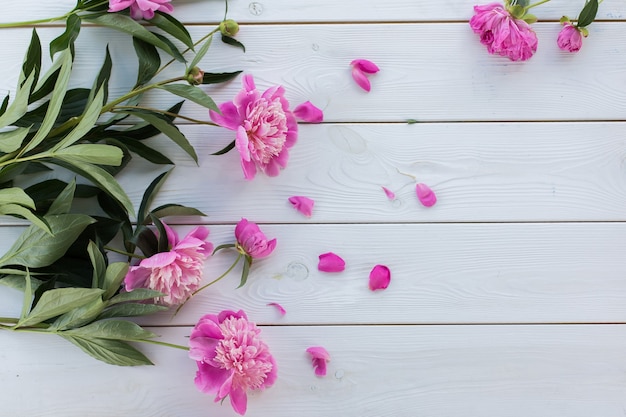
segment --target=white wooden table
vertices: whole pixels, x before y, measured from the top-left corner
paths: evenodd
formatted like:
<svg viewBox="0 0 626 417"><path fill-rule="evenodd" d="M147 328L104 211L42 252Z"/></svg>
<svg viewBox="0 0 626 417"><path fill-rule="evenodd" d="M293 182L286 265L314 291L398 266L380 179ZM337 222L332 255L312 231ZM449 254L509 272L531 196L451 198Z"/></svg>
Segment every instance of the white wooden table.
<svg viewBox="0 0 626 417"><path fill-rule="evenodd" d="M233 226L242 216L261 224L266 234L279 239L273 256L255 264L247 286L237 290L237 272L194 298L174 319L170 313L144 319L167 342L185 344L191 327L202 314L241 308L258 324L279 365L279 377L274 387L250 397L247 415L271 417L394 417L623 416L626 406L626 1L605 0L580 54L561 53L555 44L561 15L575 17L583 1L555 0L537 9L539 48L532 60L520 64L489 55L467 25L475 1L355 0L262 0L258 2L231 0L229 16L242 24L238 37L247 47L246 53L216 43L200 66L211 71L243 70L254 75L260 89L282 83L293 106L309 99L325 111L324 124L302 126L287 169L278 177L244 181L236 154L208 156L233 139L232 131L181 124L200 156L200 167L162 138L153 141L175 159L176 167L155 203L174 202L197 207L209 217L179 220L181 234L191 228L190 222L208 224L214 245L232 241ZM122 368L99 363L60 338L0 332L0 417L175 416L234 416L228 402L221 406L194 388L195 363L181 351L155 346L141 347L157 363L155 367ZM111 95L119 94L134 82L135 61L129 40L106 29L83 28L77 46L75 85L89 86L109 42L115 66ZM0 90L14 90L31 28L0 30ZM196 40L224 16L219 0L177 0L175 16L188 24ZM3 0L3 22L58 15L70 9L75 1ZM163 169L137 160L119 178L137 206L146 185ZM380 66L368 95L350 79L350 60L368 58ZM315 344L325 346L332 356L327 378L316 378L304 349ZM373 293L367 287L368 272L376 262L390 266L393 281L386 291ZM330 251L343 255L348 268L342 274L325 274L317 271L318 254ZM414 181L397 170L417 177L435 190L440 202L430 209L420 206L414 194ZM0 250L3 254L27 223L1 218ZM21 298L17 292L0 286L0 316L19 314ZM287 197L306 194L317 202L311 220L291 209ZM225 271L233 257L222 252L206 263L206 282ZM239 79L209 92L218 103L230 100L241 86ZM38 30L44 44L61 31L58 26ZM185 104L186 115L207 120L205 110ZM172 101L154 94L150 100L161 109ZM288 310L283 318L268 303L277 301ZM396 191L397 201L389 202L380 186Z"/></svg>

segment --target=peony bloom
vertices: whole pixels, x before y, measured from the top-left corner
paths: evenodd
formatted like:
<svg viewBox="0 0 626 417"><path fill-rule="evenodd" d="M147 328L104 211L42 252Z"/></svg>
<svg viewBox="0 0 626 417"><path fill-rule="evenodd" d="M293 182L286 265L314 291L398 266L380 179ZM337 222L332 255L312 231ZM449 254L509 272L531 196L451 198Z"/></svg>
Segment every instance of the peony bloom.
<svg viewBox="0 0 626 417"><path fill-rule="evenodd" d="M297 210L307 217L311 217L314 205L314 200L304 196L294 196L288 198L288 200L296 210Z"/></svg>
<svg viewBox="0 0 626 417"><path fill-rule="evenodd" d="M323 120L323 114L322 110L318 108L309 101L299 105L295 108L293 112L296 118L309 123L321 123Z"/></svg>
<svg viewBox="0 0 626 417"><path fill-rule="evenodd" d="M286 166L289 155L288 150L295 144L297 137L297 123L295 117L288 107L288 103L284 96L284 89L280 86L273 87L262 93L256 89L252 75L244 75L243 80L243 88L237 95L233 101L225 103L219 106L221 114L211 110L210 115L212 121L221 126L237 132L235 143L241 158L241 164L245 179L253 179L258 169L270 176L277 176L282 168Z"/></svg>
<svg viewBox="0 0 626 417"><path fill-rule="evenodd" d="M531 29L530 25L523 20L514 18L500 3L491 3L486 5L474 6L475 15L470 20L470 25L473 31L480 35L481 43L486 45L489 53L508 57L511 61L525 61L532 57L536 51L538 42L535 32Z"/></svg>
<svg viewBox="0 0 626 417"><path fill-rule="evenodd" d="M435 194L432 189L425 184L419 182L416 186L416 194L421 204L426 207L430 207L437 203L437 198Z"/></svg>
<svg viewBox="0 0 626 417"><path fill-rule="evenodd" d="M312 347L305 350L311 356L312 360L312 364L315 370L315 374L318 376L325 376L327 372L327 364L330 360L330 356L328 352L325 348L320 346Z"/></svg>
<svg viewBox="0 0 626 417"><path fill-rule="evenodd" d="M339 256L332 252L328 252L320 255L319 256L318 270L324 272L341 272L345 270L345 261Z"/></svg>
<svg viewBox="0 0 626 417"><path fill-rule="evenodd" d="M223 311L217 315L208 314L202 317L191 332L189 343L190 344L189 357L197 362L198 369L195 379L195 385L202 392L216 395L214 402L218 402L229 396L232 407L239 415L244 415L247 408L247 390L261 390L273 385L277 377L277 367L267 345L259 338L260 330L254 323L248 321L246 314L241 310L237 312L229 311Z"/></svg>
<svg viewBox="0 0 626 417"><path fill-rule="evenodd" d="M563 22L564 26L561 30L558 36L557 40L557 44L560 49L565 51L572 52L577 52L581 49L583 41L583 33L578 27L574 26L569 22Z"/></svg>
<svg viewBox="0 0 626 417"><path fill-rule="evenodd" d="M155 11L160 11L168 14L173 12L173 6L169 4L171 0L109 0L109 12L117 12L126 9L130 7L130 16L136 20L149 20L153 18L155 14Z"/></svg>
<svg viewBox="0 0 626 417"><path fill-rule="evenodd" d="M389 286L391 278L391 274L389 268L383 265L376 265L370 273L369 280L369 287L372 291L385 289Z"/></svg>
<svg viewBox="0 0 626 417"><path fill-rule="evenodd" d="M264 258L270 255L276 247L276 239L268 240L264 233L260 229L258 225L243 218L237 225L235 229L235 235L237 242L237 247L239 251L254 259Z"/></svg>
<svg viewBox="0 0 626 417"><path fill-rule="evenodd" d="M371 61L363 59L356 59L351 62L352 70L352 76L356 83L364 90L368 92L371 90L371 85L369 80L365 74L373 74L378 72L379 68L376 64Z"/></svg>
<svg viewBox="0 0 626 417"><path fill-rule="evenodd" d="M180 241L177 234L168 226L164 224L167 233L170 250L166 252L161 252L141 261L138 266L131 266L124 280L126 292L139 288L146 288L158 291L166 295L154 299L156 303L168 306L182 305L199 287L202 279L203 263L213 251L213 245L205 240L209 233L208 229L202 226L194 229Z"/></svg>

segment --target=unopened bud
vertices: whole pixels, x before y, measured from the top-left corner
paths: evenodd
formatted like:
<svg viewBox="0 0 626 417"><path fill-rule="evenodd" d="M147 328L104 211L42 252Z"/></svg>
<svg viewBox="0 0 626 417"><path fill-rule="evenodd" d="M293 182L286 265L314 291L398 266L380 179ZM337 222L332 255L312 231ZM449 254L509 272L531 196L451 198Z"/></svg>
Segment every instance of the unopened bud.
<svg viewBox="0 0 626 417"><path fill-rule="evenodd" d="M228 36L235 36L239 31L239 26L237 22L231 19L227 19L227 20L222 21L219 26L219 29L222 34Z"/></svg>
<svg viewBox="0 0 626 417"><path fill-rule="evenodd" d="M187 82L192 85L198 85L202 84L204 75L204 71L203 71L197 67L194 67L188 72L187 77Z"/></svg>

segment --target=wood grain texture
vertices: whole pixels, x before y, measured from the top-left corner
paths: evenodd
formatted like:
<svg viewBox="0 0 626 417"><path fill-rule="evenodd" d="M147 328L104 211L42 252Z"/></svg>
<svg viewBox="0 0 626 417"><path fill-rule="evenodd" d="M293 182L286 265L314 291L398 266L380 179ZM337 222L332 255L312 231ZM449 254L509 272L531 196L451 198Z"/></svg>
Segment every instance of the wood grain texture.
<svg viewBox="0 0 626 417"><path fill-rule="evenodd" d="M302 0L277 0L259 1L229 0L229 18L248 23L281 22L320 22L375 21L443 21L468 20L472 14L474 5L487 3L490 1L460 0L420 1L408 0L396 0L384 3L376 0L320 0L313 2ZM3 5L6 21L16 21L44 18L60 15L72 9L76 0L55 0L54 3L37 0L4 0ZM175 16L183 22L193 23L214 22L222 20L224 12L224 2L220 0L174 0ZM575 18L584 4L584 1L560 0L554 0L533 10L539 19L558 21L563 14ZM608 1L599 7L598 20L623 20L626 15L626 5L620 1Z"/></svg>
<svg viewBox="0 0 626 417"><path fill-rule="evenodd" d="M468 417L527 417L531 415L581 417L614 417L622 414L626 404L623 375L626 368L626 325L596 325L592 326L461 326L271 327L261 330L277 361L279 376L274 387L249 397L248 412L250 416L292 417L295 413L304 417L416 417ZM124 368L102 364L85 356L65 341L53 337L2 332L0 336L0 381L3 406L0 414L9 417L97 417L115 415L162 417L236 416L228 404L213 404L213 398L197 392L193 384L195 365L183 351L153 346L141 347L156 362L156 367ZM314 345L324 345L332 356L326 378L315 377L304 349ZM190 328L157 328L164 340L185 345Z"/></svg>
<svg viewBox="0 0 626 417"><path fill-rule="evenodd" d="M404 122L408 119L429 121L625 120L626 107L626 23L599 23L592 26L583 51L575 55L559 51L555 42L559 27L553 24L536 24L541 45L536 55L528 63L512 62L505 58L490 56L466 23L449 24L293 25L249 26L237 36L247 47L247 52L215 42L214 48L200 65L206 71L222 71L243 70L254 74L259 88L263 89L276 84L283 84L293 105L309 100L324 110L327 122ZM101 63L106 41L111 45L115 71L111 80L111 98L121 95L134 85L136 63L130 40L102 28L84 28L78 43L74 84L90 87ZM24 49L30 39L30 29L13 29L0 43L5 63L0 70L0 90L12 91L16 85ZM368 58L380 65L381 71L372 77L372 91L368 94L355 85L350 73L350 61L355 58ZM232 100L241 85L236 81L224 86L206 89L218 103ZM164 109L175 102L176 98L155 93L146 97L145 105ZM183 113L198 119L207 119L206 109L190 104ZM42 41L48 41L59 32L59 27L41 31ZM210 27L191 27L195 39L209 31ZM183 70L179 67L163 73L163 77L179 76ZM280 47L268 47L267 39L282 39Z"/></svg>
<svg viewBox="0 0 626 417"><path fill-rule="evenodd" d="M418 225L406 224L384 225L262 225L265 233L278 241L277 249L270 257L255 262L247 285L237 290L241 265L229 276L192 299L175 317L168 313L148 318L142 318L142 322L162 325L193 324L199 316L215 310L245 308L259 323L281 325L305 324L542 323L577 323L626 322L626 281L623 274L626 269L626 223L565 224L450 224ZM236 258L235 252L223 251L206 262L204 280L208 283L224 272ZM387 265L392 272L392 283L386 291L371 292L368 287L369 271L377 264ZM22 297L17 291L0 286L0 317L19 315ZM318 256L331 250L345 259L347 267L343 273L324 273L317 270ZM233 226L210 226L210 240L216 245L234 242ZM22 228L3 227L2 254ZM278 302L289 312L283 318L267 303ZM182 236L190 227L177 228Z"/></svg>

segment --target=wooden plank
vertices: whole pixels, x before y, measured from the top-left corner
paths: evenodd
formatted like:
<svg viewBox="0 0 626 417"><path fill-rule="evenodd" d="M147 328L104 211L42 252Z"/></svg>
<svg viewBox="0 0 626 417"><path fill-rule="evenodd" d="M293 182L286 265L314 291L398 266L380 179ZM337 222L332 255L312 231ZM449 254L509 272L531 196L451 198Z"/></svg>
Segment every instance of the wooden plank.
<svg viewBox="0 0 626 417"><path fill-rule="evenodd" d="M262 225L269 238L277 237L277 250L268 258L254 262L247 285L237 290L241 264L228 277L197 295L174 318L171 312L142 320L155 325L193 324L201 314L217 309L245 308L259 323L280 325L299 324L549 323L598 323L626 321L626 281L623 274L626 269L626 223L564 224L442 224L426 225L404 224L374 225ZM206 262L204 280L208 283L224 272L236 258L235 252L223 251ZM368 287L369 271L377 264L387 265L392 272L392 283L386 291L371 292ZM0 317L18 315L21 303L21 293L0 286ZM331 250L346 259L345 272L330 274L317 271L318 256ZM210 226L210 240L216 245L234 242L233 226ZM21 229L3 226L0 253L4 253ZM289 312L283 317L267 303L278 302ZM182 236L190 227L178 228Z"/></svg>
<svg viewBox="0 0 626 417"><path fill-rule="evenodd" d="M374 0L344 0L340 2L329 0L321 0L314 2L288 0L254 1L230 0L228 17L241 22L255 23L268 22L305 22L388 21L437 21L468 20L473 12L474 4L489 3L488 1L451 0L427 2L419 2L408 0L397 0L385 3ZM3 6L6 19L13 22L25 20L45 18L61 15L72 9L76 0L58 0L53 3L43 3L37 0L4 0ZM172 3L175 8L175 16L182 21L194 23L216 22L222 19L224 14L224 1L177 0ZM536 8L534 12L542 20L558 20L563 15L568 15L572 18L576 17L585 2L566 0L552 0L551 2ZM621 2L614 1L603 4L599 7L598 20L623 20L626 15L626 5Z"/></svg>
<svg viewBox="0 0 626 417"><path fill-rule="evenodd" d="M255 75L260 89L279 84L285 85L288 98L294 105L309 100L324 110L327 122L404 122L408 119L432 121L623 120L626 112L626 85L622 68L626 68L626 23L599 23L592 26L584 48L577 56L559 51L555 42L559 27L553 24L536 24L541 45L535 57L527 63L514 63L505 58L490 56L466 24L456 23L439 24L355 25L268 25L247 27L238 38L247 45L247 53L216 42L213 49L199 66L208 71L244 70ZM75 85L90 86L102 60L105 42L111 43L116 71L111 80L113 98L128 90L134 82L136 65L129 39L101 28L85 28L78 43ZM30 29L15 29L0 42L6 64L0 68L0 89L11 91L15 88L23 53L30 36ZM350 75L350 61L355 58L368 58L380 65L381 71L372 77L372 93L366 93L357 86ZM231 82L228 86L205 87L218 103L231 100L240 88L240 82ZM149 94L145 105L165 109L178 100L163 94ZM206 109L191 105L184 112L195 119L207 119ZM48 42L60 29L41 30L42 41ZM210 30L206 26L191 27L195 39ZM178 67L163 73L164 78L181 75L182 69ZM267 39L282 39L280 48L268 48ZM390 31L395 35L389 40Z"/></svg>
<svg viewBox="0 0 626 417"><path fill-rule="evenodd" d="M626 368L626 325L596 325L592 326L453 326L268 327L261 331L277 361L279 376L274 386L248 398L248 416L292 417L295 411L301 417L372 417L387 416L464 417L471 415L486 417L527 417L533 415L549 417L613 417L622 414L626 404L623 375ZM0 383L2 387L3 415L15 417L38 416L84 417L110 415L127 415L151 417L188 416L236 416L227 401L221 406L210 396L197 392L193 384L195 365L183 351L147 345L144 350L156 363L155 367L125 368L98 363L59 338L40 335L1 333ZM326 378L315 377L304 349L314 345L324 345L332 356ZM157 328L164 340L185 345L190 328Z"/></svg>

